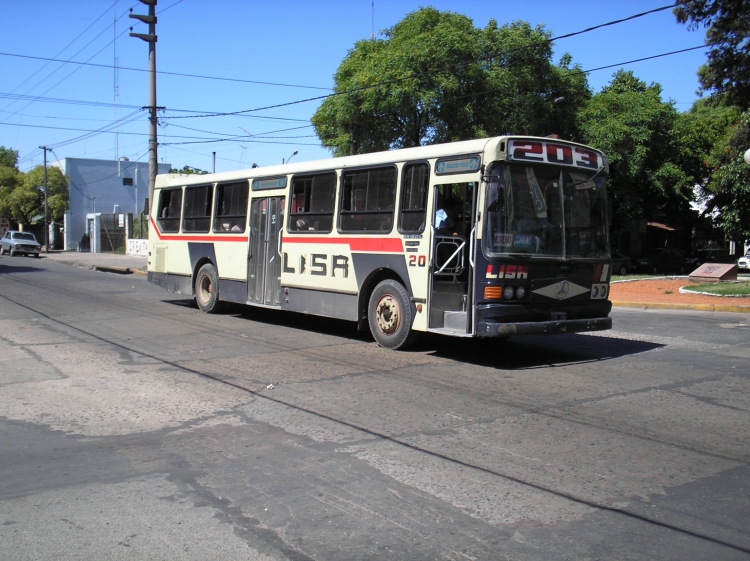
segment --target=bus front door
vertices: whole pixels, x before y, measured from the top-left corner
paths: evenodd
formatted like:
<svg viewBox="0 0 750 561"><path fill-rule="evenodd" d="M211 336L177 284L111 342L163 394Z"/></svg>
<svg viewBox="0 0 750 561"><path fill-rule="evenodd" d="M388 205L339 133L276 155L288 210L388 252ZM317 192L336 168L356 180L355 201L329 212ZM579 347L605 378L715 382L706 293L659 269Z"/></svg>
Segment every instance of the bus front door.
<svg viewBox="0 0 750 561"><path fill-rule="evenodd" d="M429 329L441 332L447 332L455 335L472 334L472 324L473 281L474 245L471 240L475 237L474 221L477 190L474 182L436 185L433 199L435 206L433 214L436 218L433 235L431 267L431 292L429 312Z"/></svg>
<svg viewBox="0 0 750 561"><path fill-rule="evenodd" d="M251 199L250 240L248 258L248 302L261 305L272 306L280 306L281 300L280 277L280 260L281 231L284 213L285 197L265 197Z"/></svg>

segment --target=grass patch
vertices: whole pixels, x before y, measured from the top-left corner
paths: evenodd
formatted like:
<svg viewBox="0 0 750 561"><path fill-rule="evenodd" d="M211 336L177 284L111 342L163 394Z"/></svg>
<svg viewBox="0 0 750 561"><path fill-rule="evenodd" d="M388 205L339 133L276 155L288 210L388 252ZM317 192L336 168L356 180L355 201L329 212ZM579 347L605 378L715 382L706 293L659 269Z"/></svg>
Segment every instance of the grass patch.
<svg viewBox="0 0 750 561"><path fill-rule="evenodd" d="M685 291L704 292L725 296L734 296L745 297L750 296L750 281L741 281L739 282L729 282L711 283L696 285L689 285L684 287Z"/></svg>

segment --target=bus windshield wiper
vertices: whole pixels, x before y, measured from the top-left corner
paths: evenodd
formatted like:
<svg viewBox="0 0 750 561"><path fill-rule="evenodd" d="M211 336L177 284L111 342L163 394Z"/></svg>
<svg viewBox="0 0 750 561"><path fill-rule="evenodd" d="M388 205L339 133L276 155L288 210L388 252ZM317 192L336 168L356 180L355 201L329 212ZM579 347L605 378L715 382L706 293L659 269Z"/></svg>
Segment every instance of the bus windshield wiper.
<svg viewBox="0 0 750 561"><path fill-rule="evenodd" d="M571 184L566 185L567 188L574 187L588 182L593 180L599 173L605 169L605 166L601 166L594 174L587 178L583 180L575 182Z"/></svg>

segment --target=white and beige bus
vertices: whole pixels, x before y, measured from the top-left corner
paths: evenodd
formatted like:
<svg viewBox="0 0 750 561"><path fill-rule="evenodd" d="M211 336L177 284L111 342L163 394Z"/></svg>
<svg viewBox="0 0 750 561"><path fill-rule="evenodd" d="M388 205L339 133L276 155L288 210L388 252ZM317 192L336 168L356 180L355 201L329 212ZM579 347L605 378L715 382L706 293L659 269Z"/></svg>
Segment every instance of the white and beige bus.
<svg viewBox="0 0 750 561"><path fill-rule="evenodd" d="M603 154L589 147L552 138L505 136L207 175L158 175L150 217L148 280L170 291L194 297L201 310L216 313L224 301L355 321L361 330L369 328L379 345L396 349L408 345L420 331L465 337L506 337L510 335L568 333L611 328L609 292L610 272L606 187L608 164Z"/></svg>

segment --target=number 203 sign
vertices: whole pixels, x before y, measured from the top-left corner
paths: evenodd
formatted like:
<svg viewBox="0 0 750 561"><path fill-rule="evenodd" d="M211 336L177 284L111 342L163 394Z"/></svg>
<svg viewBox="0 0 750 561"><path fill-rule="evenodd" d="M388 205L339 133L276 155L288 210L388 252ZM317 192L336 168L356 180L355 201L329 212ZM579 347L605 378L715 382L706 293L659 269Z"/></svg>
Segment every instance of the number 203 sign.
<svg viewBox="0 0 750 561"><path fill-rule="evenodd" d="M603 157L594 151L581 147L541 141L528 141L513 140L509 141L508 153L509 159L572 166L595 170L599 169L603 164Z"/></svg>

